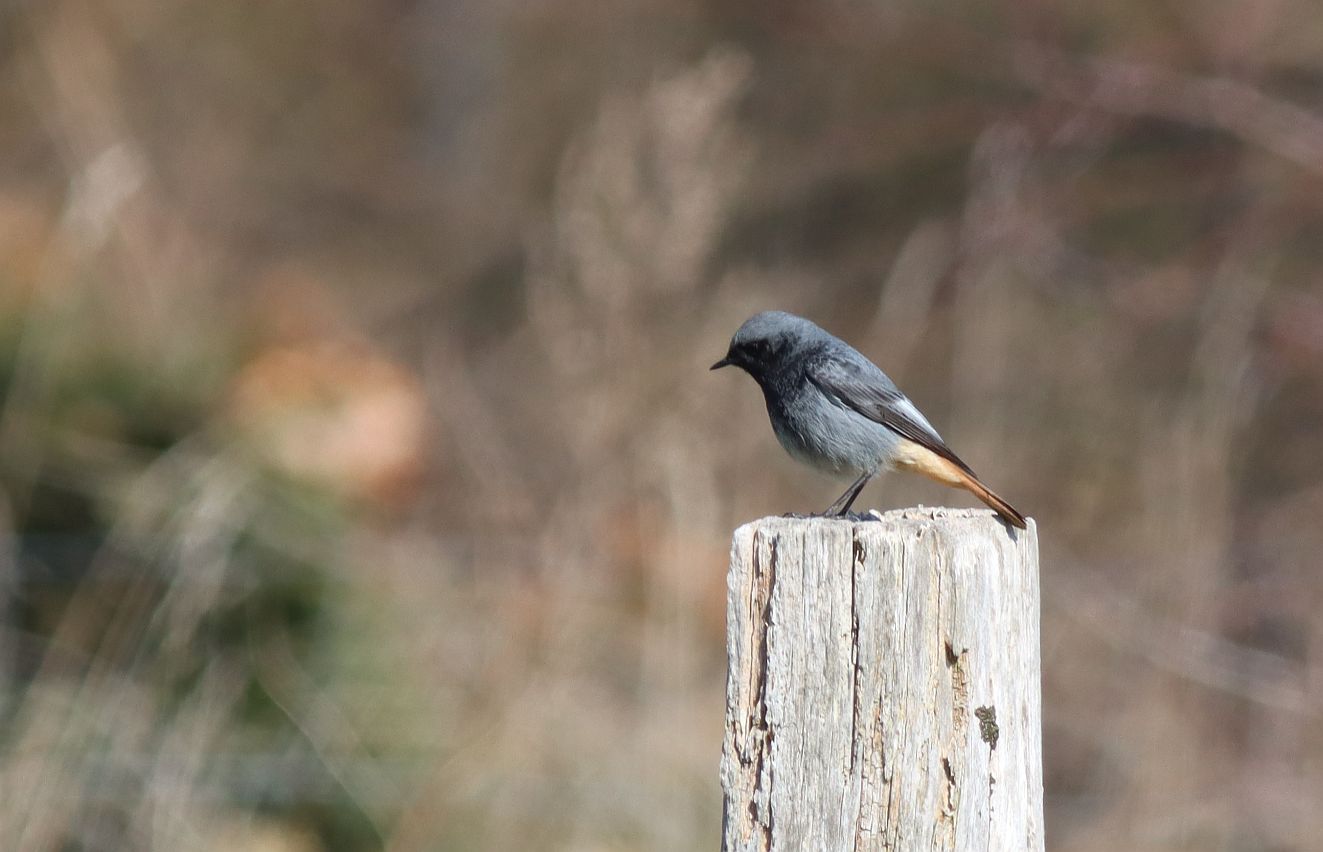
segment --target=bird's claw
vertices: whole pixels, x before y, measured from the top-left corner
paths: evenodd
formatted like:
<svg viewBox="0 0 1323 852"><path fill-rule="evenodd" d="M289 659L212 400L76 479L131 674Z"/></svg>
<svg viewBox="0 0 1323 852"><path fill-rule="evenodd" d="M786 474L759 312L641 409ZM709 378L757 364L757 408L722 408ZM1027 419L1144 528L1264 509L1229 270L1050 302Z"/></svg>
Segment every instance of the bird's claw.
<svg viewBox="0 0 1323 852"><path fill-rule="evenodd" d="M860 522L880 520L880 515L875 511L867 512L831 512L811 513L807 514L792 512L783 513L780 517L787 519L795 519L799 520L823 518L837 520L844 520L852 522Z"/></svg>

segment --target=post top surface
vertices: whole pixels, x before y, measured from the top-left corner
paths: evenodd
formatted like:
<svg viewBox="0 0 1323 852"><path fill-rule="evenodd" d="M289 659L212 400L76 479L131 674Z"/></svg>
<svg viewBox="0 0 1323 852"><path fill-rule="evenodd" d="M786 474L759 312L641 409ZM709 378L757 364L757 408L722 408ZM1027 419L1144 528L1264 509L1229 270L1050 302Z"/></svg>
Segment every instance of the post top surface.
<svg viewBox="0 0 1323 852"><path fill-rule="evenodd" d="M950 528L984 528L990 531L1003 530L1013 539L1024 533L1012 528L999 518L996 513L988 509L932 507L919 506L885 511L873 510L867 513L844 518L824 517L798 517L767 516L742 525L738 530L800 532L813 527L853 527L858 529L917 530L938 526ZM1027 534L1037 538L1036 522L1029 517Z"/></svg>

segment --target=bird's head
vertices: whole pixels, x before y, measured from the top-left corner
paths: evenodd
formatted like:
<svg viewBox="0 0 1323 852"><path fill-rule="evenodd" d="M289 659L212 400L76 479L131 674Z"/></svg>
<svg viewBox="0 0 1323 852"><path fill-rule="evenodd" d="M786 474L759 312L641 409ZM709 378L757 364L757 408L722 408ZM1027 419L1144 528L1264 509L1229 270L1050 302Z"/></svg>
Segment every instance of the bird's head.
<svg viewBox="0 0 1323 852"><path fill-rule="evenodd" d="M809 320L779 311L769 311L754 315L739 328L731 340L726 356L711 366L712 371L727 366L738 366L756 379L760 379L781 367L822 332Z"/></svg>

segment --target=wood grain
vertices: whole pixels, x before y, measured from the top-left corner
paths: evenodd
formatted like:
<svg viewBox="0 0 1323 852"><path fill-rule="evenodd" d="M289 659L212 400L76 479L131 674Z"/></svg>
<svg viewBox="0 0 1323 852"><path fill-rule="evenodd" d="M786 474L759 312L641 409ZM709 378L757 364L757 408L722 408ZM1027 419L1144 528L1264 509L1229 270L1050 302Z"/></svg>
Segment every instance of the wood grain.
<svg viewBox="0 0 1323 852"><path fill-rule="evenodd" d="M768 518L742 526L735 532L728 584L728 673L726 729L721 771L724 799L723 850L1043 850L1038 557L1036 526L1013 531L984 510L920 509L889 513L874 521Z"/></svg>

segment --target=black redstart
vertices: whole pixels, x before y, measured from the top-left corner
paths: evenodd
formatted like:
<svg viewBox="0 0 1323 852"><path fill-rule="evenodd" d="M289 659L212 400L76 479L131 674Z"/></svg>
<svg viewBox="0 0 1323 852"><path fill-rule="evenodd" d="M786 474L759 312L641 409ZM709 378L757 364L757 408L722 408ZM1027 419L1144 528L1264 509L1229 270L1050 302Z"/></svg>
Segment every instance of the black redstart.
<svg viewBox="0 0 1323 852"><path fill-rule="evenodd" d="M823 514L844 516L866 483L884 468L914 471L945 485L966 489L996 511L1007 523L1025 529L1025 517L981 482L970 467L953 452L917 408L883 371L852 347L806 319L783 312L769 311L752 316L735 332L726 355L710 369L736 365L751 375L762 387L771 423L778 440L792 457L827 472L858 476L852 484Z"/></svg>

